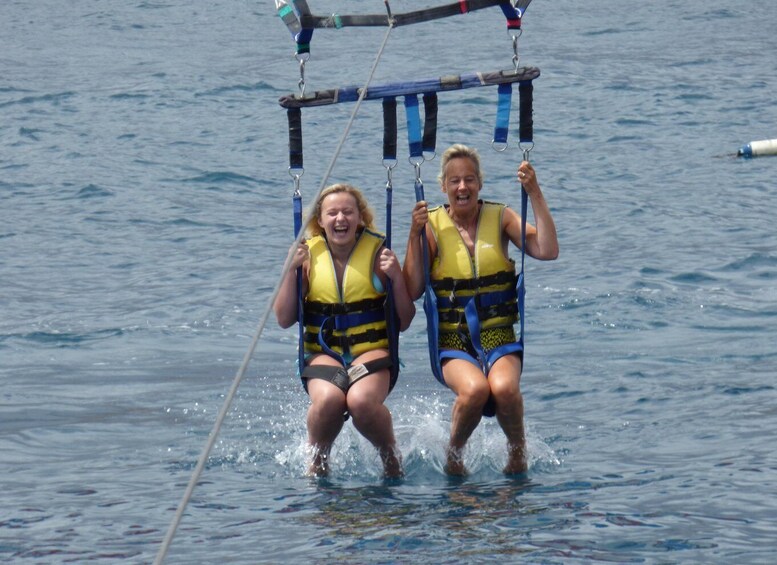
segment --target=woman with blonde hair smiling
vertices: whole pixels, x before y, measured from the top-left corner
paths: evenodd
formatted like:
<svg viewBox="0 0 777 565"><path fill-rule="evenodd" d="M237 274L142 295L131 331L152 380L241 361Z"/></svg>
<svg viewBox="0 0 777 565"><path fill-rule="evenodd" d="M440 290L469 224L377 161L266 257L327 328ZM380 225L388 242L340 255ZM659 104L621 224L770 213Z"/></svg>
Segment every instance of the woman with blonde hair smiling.
<svg viewBox="0 0 777 565"><path fill-rule="evenodd" d="M372 212L361 192L349 184L335 184L323 190L316 203L306 230L307 240L303 240L295 251L290 271L283 279L274 310L279 323L285 329L298 321L298 292L303 297L305 366L300 368L302 381L311 401L307 416L308 441L314 451L309 473L318 476L328 475L330 449L349 415L356 429L376 447L382 460L385 476L390 478L402 475L401 457L396 445L391 414L384 403L395 383L399 368L392 365L387 317L393 314L386 311L387 289L391 289L400 332L409 326L415 313L415 307L408 294L400 264L394 252L385 246L385 237L374 230ZM302 267L301 288L297 287L296 269Z"/></svg>

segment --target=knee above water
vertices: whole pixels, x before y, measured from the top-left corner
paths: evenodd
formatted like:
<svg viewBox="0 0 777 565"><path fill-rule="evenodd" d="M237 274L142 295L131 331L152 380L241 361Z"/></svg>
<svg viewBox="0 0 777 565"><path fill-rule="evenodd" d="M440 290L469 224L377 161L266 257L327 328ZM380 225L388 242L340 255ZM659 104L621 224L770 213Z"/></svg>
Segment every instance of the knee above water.
<svg viewBox="0 0 777 565"><path fill-rule="evenodd" d="M508 401L512 403L524 401L518 383L514 381L496 381L491 384L491 393L497 401Z"/></svg>
<svg viewBox="0 0 777 565"><path fill-rule="evenodd" d="M467 386L460 389L458 395L463 402L482 405L486 403L491 393L488 382L484 379L480 380L474 381Z"/></svg>
<svg viewBox="0 0 777 565"><path fill-rule="evenodd" d="M354 418L359 419L362 415L369 416L375 413L375 412L382 404L382 402L378 402L366 395L361 395L349 394L347 398L347 407L349 412Z"/></svg>
<svg viewBox="0 0 777 565"><path fill-rule="evenodd" d="M312 399L314 408L320 411L326 412L333 411L344 411L346 407L345 397L343 394L333 393L331 394L319 395Z"/></svg>

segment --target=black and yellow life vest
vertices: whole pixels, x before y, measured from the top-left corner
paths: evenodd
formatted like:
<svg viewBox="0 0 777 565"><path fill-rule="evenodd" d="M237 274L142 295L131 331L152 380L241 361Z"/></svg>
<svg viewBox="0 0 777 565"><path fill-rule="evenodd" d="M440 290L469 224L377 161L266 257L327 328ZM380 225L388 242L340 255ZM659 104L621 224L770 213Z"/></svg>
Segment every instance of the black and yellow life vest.
<svg viewBox="0 0 777 565"><path fill-rule="evenodd" d="M384 243L384 237L365 228L358 236L356 244L349 257L343 274L342 288L338 283L333 262L326 239L322 236L312 237L307 241L310 253L309 287L303 303L304 319L304 354L323 352L334 356L347 364L362 353L376 349L389 347L385 309L386 293L376 290L373 282L374 264L378 250Z"/></svg>
<svg viewBox="0 0 777 565"><path fill-rule="evenodd" d="M429 209L429 223L437 243L437 253L430 270L431 285L435 293L439 325L439 332L469 332L465 308L473 300L480 330L512 326L519 320L516 287L517 278L514 260L504 255L502 237L502 217L506 205L482 201L478 219L474 253L472 257L446 208L442 206Z"/></svg>

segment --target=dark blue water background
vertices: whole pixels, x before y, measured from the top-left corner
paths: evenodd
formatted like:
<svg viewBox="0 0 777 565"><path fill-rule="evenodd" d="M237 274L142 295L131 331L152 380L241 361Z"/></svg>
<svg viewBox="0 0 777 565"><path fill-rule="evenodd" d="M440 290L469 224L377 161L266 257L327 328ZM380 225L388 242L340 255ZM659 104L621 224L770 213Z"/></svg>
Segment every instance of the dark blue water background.
<svg viewBox="0 0 777 565"><path fill-rule="evenodd" d="M535 86L535 148L531 155L558 225L562 256L554 263L527 263L527 367L523 378L531 469L526 480L504 478L504 440L494 420L483 421L465 454L472 475L452 481L441 471L452 397L428 373L423 314L402 337L403 376L389 400L408 476L397 484L382 482L377 456L349 424L335 445L333 474L326 482L305 478L305 396L294 376L295 332L267 326L168 554L167 563L407 562L662 563L771 563L776 536L777 323L777 157L743 161L733 155L747 141L777 137L777 3L767 0L742 3L537 0L529 7L519 45L521 62L542 69ZM285 114L276 99L297 89L298 70L290 37L268 1L72 1L0 2L0 445L0 561L11 563L149 563L156 553L280 274L292 236ZM500 10L496 9L394 30L378 67L375 82L511 68L512 49ZM481 150L487 181L483 196L519 205L513 174L521 154L514 145L503 155L490 150L496 92L490 88L441 95L439 147L463 140ZM317 31L305 75L309 89L364 83L386 30L375 28ZM366 101L331 175L364 187L384 224L380 104ZM304 111L304 197L315 195L353 107L343 105ZM394 240L402 257L413 194L411 167L402 161L394 173ZM382 12L382 2L309 1L315 12ZM437 201L436 161L423 167L429 199ZM394 12L433 4L393 1Z"/></svg>

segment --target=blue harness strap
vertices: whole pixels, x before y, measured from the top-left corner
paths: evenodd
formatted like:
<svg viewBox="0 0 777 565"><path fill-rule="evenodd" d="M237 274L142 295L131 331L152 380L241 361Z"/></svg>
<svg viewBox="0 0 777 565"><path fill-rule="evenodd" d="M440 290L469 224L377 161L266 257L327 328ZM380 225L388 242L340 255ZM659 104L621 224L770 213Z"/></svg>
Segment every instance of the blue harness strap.
<svg viewBox="0 0 777 565"><path fill-rule="evenodd" d="M297 292L297 318L299 345L298 352L298 370L300 375L305 365L304 358L304 317L302 287L302 268L298 267L296 272ZM302 201L300 193L296 191L293 197L294 234L296 239L302 228Z"/></svg>
<svg viewBox="0 0 777 565"><path fill-rule="evenodd" d="M423 307L427 321L427 339L432 372L436 379L443 384L445 384L442 372L440 351L438 338L439 334L439 315L437 301L437 297L432 286L430 274L429 261L429 254L427 238L425 228L421 233L421 242L423 255L425 286L423 303ZM417 201L425 200L423 184L418 178L415 183L415 193Z"/></svg>
<svg viewBox="0 0 777 565"><path fill-rule="evenodd" d="M507 142L512 94L512 83L503 83L498 85L498 100L496 124L494 132L493 143L507 146Z"/></svg>
<svg viewBox="0 0 777 565"><path fill-rule="evenodd" d="M439 348L437 337L439 333L439 322L437 306L437 298L431 283L429 264L429 252L425 228L421 233L424 270L424 283L425 287L423 305L427 321L427 327L429 355L432 371L436 379L444 384L441 367ZM416 94L407 94L404 98L410 161L419 165L424 161L423 153L420 113ZM416 201L425 200L423 183L418 174L414 186Z"/></svg>
<svg viewBox="0 0 777 565"><path fill-rule="evenodd" d="M409 156L411 159L423 161L423 150L420 113L419 106L418 97L416 93L409 93L404 96L404 104L406 112L406 117L407 131L409 150Z"/></svg>
<svg viewBox="0 0 777 565"><path fill-rule="evenodd" d="M391 169L396 164L397 134L396 99L392 97L386 97L383 101L384 133L383 138L383 162L387 172L386 195L386 235L385 244L387 248L391 249L392 225L392 211L393 189L391 178ZM390 357L392 362L390 368L390 391L398 379L401 365L399 355L399 331L400 324L395 305L392 282L388 278L386 288L385 315Z"/></svg>
<svg viewBox="0 0 777 565"><path fill-rule="evenodd" d="M294 180L293 209L293 222L295 241L302 228L302 200L299 188L299 180L304 172L303 161L301 114L300 108L289 108L287 112L289 136L289 172ZM298 370L301 374L304 367L304 352L303 348L304 330L302 284L302 271L301 267L296 270L297 298L297 312L299 347L298 356Z"/></svg>

